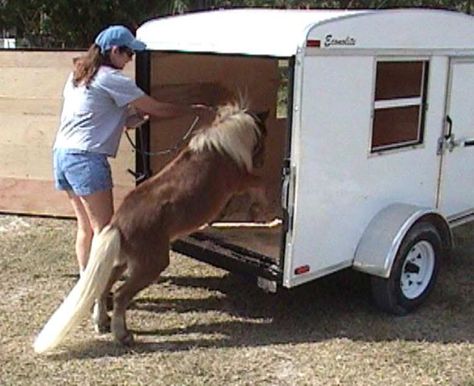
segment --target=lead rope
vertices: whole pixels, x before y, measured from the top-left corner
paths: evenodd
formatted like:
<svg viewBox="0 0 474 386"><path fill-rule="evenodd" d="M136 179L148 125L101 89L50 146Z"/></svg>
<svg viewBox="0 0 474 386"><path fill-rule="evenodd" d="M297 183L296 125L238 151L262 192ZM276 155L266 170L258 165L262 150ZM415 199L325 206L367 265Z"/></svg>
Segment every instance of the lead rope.
<svg viewBox="0 0 474 386"><path fill-rule="evenodd" d="M137 147L130 137L127 130L125 131L126 137L134 150L142 156L142 164L145 165L146 163L146 156L155 156L168 154L173 152L177 150L187 139L194 129L199 120L199 116L196 116L194 120L189 128L183 137L171 148L166 149L153 152L149 152L144 150L143 133L140 126L135 129L138 130L140 139L140 149ZM128 168L128 172L134 176L137 184L150 177L150 173L146 171L140 174Z"/></svg>
<svg viewBox="0 0 474 386"><path fill-rule="evenodd" d="M148 156L156 156L168 154L174 152L180 148L182 144L186 141L194 129L197 124L199 120L199 116L196 116L194 120L185 134L173 147L166 149L156 151L152 152L145 151L143 148L144 144L143 139L143 133L140 126L136 129L139 131L140 143L140 150L134 143L127 131L125 131L126 136L130 144L134 150L143 155Z"/></svg>

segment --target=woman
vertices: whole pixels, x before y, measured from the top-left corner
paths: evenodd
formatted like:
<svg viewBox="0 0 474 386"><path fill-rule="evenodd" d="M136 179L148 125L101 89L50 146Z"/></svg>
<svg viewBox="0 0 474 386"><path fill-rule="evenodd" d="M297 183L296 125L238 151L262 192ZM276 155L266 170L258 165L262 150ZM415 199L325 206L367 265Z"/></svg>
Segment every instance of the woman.
<svg viewBox="0 0 474 386"><path fill-rule="evenodd" d="M111 219L113 211L112 177L107 157L115 157L123 129L128 120L137 118L129 115L130 107L143 114L149 114L159 118L168 118L205 111L204 106L181 106L159 102L148 96L137 86L133 80L125 76L121 71L132 58L135 52L147 48L144 43L136 39L128 29L122 26L111 26L100 33L86 54L74 60L74 70L68 79L64 89L64 101L60 124L53 150L55 184L57 189L66 192L74 210L78 226L75 246L80 272L84 270L87 264L93 235L98 233Z"/></svg>

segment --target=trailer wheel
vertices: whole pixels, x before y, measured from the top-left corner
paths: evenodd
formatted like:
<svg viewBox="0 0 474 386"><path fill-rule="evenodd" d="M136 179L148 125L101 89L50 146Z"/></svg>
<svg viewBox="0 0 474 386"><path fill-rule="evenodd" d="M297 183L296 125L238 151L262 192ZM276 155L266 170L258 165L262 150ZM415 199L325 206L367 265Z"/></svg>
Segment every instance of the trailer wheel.
<svg viewBox="0 0 474 386"><path fill-rule="evenodd" d="M405 315L422 304L433 288L437 277L442 250L442 241L438 231L430 222L421 222L416 224L409 230L401 244L394 261L390 275L387 279L374 276L371 279L372 294L376 304L384 311L397 315Z"/></svg>

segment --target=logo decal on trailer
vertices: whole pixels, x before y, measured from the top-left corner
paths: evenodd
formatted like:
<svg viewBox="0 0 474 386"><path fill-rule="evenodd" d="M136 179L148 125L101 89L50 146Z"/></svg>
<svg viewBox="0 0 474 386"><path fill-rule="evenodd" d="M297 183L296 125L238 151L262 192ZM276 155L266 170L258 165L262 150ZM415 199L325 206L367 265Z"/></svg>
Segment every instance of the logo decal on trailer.
<svg viewBox="0 0 474 386"><path fill-rule="evenodd" d="M348 36L344 38L336 38L331 34L329 34L325 36L324 43L324 47L341 46L355 46L356 44L356 39L350 36Z"/></svg>

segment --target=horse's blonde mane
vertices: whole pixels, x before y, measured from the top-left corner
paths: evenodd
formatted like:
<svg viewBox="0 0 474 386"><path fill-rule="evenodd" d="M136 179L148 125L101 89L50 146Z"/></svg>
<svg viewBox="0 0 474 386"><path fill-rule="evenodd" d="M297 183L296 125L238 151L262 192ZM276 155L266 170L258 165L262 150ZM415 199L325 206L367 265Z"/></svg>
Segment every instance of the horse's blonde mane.
<svg viewBox="0 0 474 386"><path fill-rule="evenodd" d="M255 121L247 112L247 108L239 103L232 103L219 107L214 121L210 127L200 131L192 138L189 144L189 148L194 151L199 152L208 149L214 149L222 154L226 154L241 167L245 167L247 171L252 171L252 164L253 150L260 136L260 132Z"/></svg>

